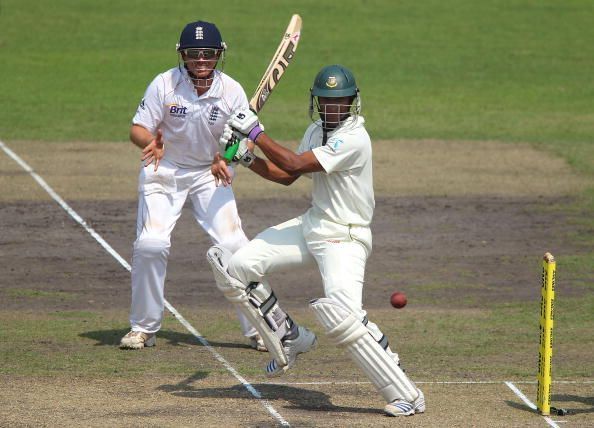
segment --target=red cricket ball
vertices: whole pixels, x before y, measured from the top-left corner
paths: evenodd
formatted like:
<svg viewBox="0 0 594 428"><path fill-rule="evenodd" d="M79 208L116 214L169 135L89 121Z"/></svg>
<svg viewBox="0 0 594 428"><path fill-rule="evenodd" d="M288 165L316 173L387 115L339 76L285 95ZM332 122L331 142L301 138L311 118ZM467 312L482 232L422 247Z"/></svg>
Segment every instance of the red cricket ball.
<svg viewBox="0 0 594 428"><path fill-rule="evenodd" d="M395 308L403 308L407 303L407 299L405 294L401 292L396 291L391 295L390 300L391 305Z"/></svg>

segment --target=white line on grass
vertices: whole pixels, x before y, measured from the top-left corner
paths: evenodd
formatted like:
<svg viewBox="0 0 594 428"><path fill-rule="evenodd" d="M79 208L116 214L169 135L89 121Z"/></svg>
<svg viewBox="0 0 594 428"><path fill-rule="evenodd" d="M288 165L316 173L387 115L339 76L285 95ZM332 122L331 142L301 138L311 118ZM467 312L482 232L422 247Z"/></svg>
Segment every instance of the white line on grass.
<svg viewBox="0 0 594 428"><path fill-rule="evenodd" d="M505 384L529 407L533 410L537 412L537 406L528 399L519 388L516 387L512 382L506 381ZM560 428L559 425L548 416L543 416L546 422L552 427L556 428Z"/></svg>
<svg viewBox="0 0 594 428"><path fill-rule="evenodd" d="M368 381L318 381L314 382L262 382L271 385L289 385L287 386L296 385L347 385L370 384L372 383ZM416 384L441 385L470 384L474 384L478 385L485 384L485 385L506 383L508 381L496 380L474 381L415 381ZM592 384L594 381L585 380L583 381L553 381L552 384ZM536 381L514 381L515 384L536 384Z"/></svg>
<svg viewBox="0 0 594 428"><path fill-rule="evenodd" d="M27 172L31 175L34 180L76 221L111 255L127 270L131 272L131 265L124 259L92 228L46 183L44 179L40 176L23 160L0 140L0 148ZM261 393L239 374L223 356L219 354L199 332L165 299L165 306L191 334L195 336L202 345L211 352L214 357L255 397L282 426L290 426L288 422L281 416L267 400L263 399Z"/></svg>

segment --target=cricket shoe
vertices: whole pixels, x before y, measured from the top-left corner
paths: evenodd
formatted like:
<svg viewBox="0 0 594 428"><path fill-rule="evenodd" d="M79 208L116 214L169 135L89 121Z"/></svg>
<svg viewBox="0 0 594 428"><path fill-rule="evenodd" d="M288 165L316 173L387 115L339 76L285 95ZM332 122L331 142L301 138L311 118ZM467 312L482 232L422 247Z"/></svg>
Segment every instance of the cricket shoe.
<svg viewBox="0 0 594 428"><path fill-rule="evenodd" d="M268 352L268 350L263 340L259 334L256 334L250 337L249 336L250 343L250 347L258 351L263 352Z"/></svg>
<svg viewBox="0 0 594 428"><path fill-rule="evenodd" d="M313 349L317 346L317 339L314 333L304 327L300 326L298 328L298 336L293 339L287 339L283 341L283 347L287 356L288 364L285 366L280 366L275 359L270 361L265 370L268 377L274 377L279 376L295 365L297 356L299 354L307 352Z"/></svg>
<svg viewBox="0 0 594 428"><path fill-rule="evenodd" d="M141 349L145 347L150 347L156 345L156 335L153 333L146 333L138 331L130 331L121 339L119 347L122 349Z"/></svg>
<svg viewBox="0 0 594 428"><path fill-rule="evenodd" d="M399 399L393 401L385 406L384 411L388 416L408 416L425 412L425 402L424 395L420 389L417 389L420 395L411 403L405 400Z"/></svg>

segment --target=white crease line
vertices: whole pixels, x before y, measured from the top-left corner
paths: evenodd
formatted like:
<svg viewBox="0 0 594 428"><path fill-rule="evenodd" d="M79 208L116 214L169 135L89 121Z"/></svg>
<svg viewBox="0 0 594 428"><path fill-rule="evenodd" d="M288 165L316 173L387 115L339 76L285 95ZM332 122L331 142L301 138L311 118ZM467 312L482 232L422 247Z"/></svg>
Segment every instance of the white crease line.
<svg viewBox="0 0 594 428"><path fill-rule="evenodd" d="M556 421L552 420L549 416L543 416L543 417L545 420L551 427L556 428L560 428ZM565 422L567 421L562 421Z"/></svg>
<svg viewBox="0 0 594 428"><path fill-rule="evenodd" d="M506 381L505 384L529 407L533 410L537 411L537 406L528 399L512 382ZM556 428L561 428L551 418L547 416L542 416L545 420L551 427Z"/></svg>
<svg viewBox="0 0 594 428"><path fill-rule="evenodd" d="M512 382L507 381L503 382L527 405L533 410L537 411L537 406L528 399Z"/></svg>
<svg viewBox="0 0 594 428"><path fill-rule="evenodd" d="M111 255L127 270L131 272L131 265L124 259L92 228L46 183L44 179L40 176L23 160L0 140L0 148L26 171L30 174L37 183L79 224ZM204 347L208 349L219 362L255 397L282 426L291 426L273 407L267 400L263 399L261 393L255 388L236 371L224 357L220 355L198 331L166 300L164 302L167 308L185 328L193 334Z"/></svg>
<svg viewBox="0 0 594 428"><path fill-rule="evenodd" d="M263 383L273 385L347 385L368 384L372 383L368 381L318 381L314 382L261 382ZM474 384L478 385L485 384L485 385L505 383L507 381L499 380L488 380L484 381L415 381L415 384L442 385L469 384ZM592 384L594 381L553 381L552 384ZM536 381L514 381L515 384L536 384Z"/></svg>

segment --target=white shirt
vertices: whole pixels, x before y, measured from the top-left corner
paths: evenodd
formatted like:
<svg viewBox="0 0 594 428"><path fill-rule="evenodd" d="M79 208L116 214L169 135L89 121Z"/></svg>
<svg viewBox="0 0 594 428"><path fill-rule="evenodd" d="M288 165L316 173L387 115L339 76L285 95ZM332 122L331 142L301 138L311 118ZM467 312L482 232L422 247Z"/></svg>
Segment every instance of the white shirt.
<svg viewBox="0 0 594 428"><path fill-rule="evenodd" d="M301 153L311 150L325 171L312 173L313 182L311 214L320 215L335 223L348 226L358 226L366 228L370 225L375 205L373 186L372 163L372 151L370 138L364 127L364 118L360 116L355 119L349 118L339 127L333 131L328 133L326 145L322 145L323 132L319 121L309 126L296 153Z"/></svg>
<svg viewBox="0 0 594 428"><path fill-rule="evenodd" d="M158 128L162 129L165 146L164 159L181 168L209 167L218 149L218 140L223 130L224 125L234 110L249 107L246 95L240 84L227 75L217 70L211 87L205 94L198 96L193 86L189 81L186 70L175 67L157 76L149 85L132 121L133 124L142 126L155 135Z"/></svg>

